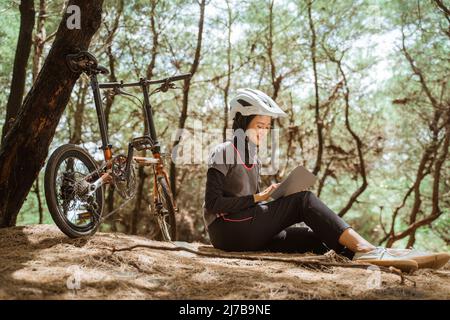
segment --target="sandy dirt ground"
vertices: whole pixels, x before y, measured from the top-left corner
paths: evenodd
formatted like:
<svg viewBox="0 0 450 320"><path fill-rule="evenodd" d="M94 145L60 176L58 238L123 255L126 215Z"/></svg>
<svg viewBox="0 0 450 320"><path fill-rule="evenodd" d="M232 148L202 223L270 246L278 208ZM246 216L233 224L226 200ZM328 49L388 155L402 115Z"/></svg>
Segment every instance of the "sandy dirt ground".
<svg viewBox="0 0 450 320"><path fill-rule="evenodd" d="M35 225L0 229L0 299L445 299L450 300L450 264L439 270L422 269L406 276L412 281L406 281L402 284L398 275L381 272L375 268L359 269L340 267L312 268L301 267L297 263L266 261L263 257L273 257L295 259L313 258L323 261L335 261L336 257L293 254L256 253L262 260L232 259L200 256L186 251L169 251L164 249L174 246L169 243L153 241L140 237L114 233L98 233L93 237L82 239L69 239L53 225ZM221 253L206 244L180 242L176 244L201 252ZM136 244L158 246L162 249L137 248L133 250L113 252L113 248L125 248Z"/></svg>

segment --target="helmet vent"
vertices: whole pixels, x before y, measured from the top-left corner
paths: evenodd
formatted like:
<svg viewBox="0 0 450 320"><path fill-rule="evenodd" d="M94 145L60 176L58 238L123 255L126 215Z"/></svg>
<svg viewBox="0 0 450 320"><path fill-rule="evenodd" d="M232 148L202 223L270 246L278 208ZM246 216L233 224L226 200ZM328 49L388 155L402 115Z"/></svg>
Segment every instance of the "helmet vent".
<svg viewBox="0 0 450 320"><path fill-rule="evenodd" d="M260 94L259 97L264 103L270 107L268 108L273 108L273 107L269 100L264 97L263 98Z"/></svg>
<svg viewBox="0 0 450 320"><path fill-rule="evenodd" d="M242 99L238 99L237 101L243 106L250 106L252 105L248 102Z"/></svg>

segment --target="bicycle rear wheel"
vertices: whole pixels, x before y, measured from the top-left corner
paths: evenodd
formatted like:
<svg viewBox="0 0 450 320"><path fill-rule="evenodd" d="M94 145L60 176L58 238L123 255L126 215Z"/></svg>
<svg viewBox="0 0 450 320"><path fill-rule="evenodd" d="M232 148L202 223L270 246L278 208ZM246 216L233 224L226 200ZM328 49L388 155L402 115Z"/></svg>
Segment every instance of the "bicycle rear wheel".
<svg viewBox="0 0 450 320"><path fill-rule="evenodd" d="M177 235L176 228L175 207L173 199L172 194L168 186L164 177L159 177L157 185L160 202L160 208L157 208L157 218L158 224L164 241L175 241Z"/></svg>
<svg viewBox="0 0 450 320"><path fill-rule="evenodd" d="M101 217L104 205L104 192L103 187L99 187L92 196L87 193L87 186L101 177L95 171L99 168L93 158L83 149L78 146L71 144L67 144L57 148L50 157L47 164L45 172L45 194L48 208L55 223L63 233L70 237L74 238L91 235L95 233L100 225Z"/></svg>

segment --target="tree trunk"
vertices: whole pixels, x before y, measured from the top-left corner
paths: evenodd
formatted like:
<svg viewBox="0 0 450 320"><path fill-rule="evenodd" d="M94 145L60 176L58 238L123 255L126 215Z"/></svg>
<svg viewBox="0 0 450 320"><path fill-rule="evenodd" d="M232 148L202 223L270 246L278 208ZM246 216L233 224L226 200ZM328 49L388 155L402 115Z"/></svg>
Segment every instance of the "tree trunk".
<svg viewBox="0 0 450 320"><path fill-rule="evenodd" d="M68 143L75 144L81 144L82 128L84 115L86 94L88 90L89 85L85 83L81 83L78 95L79 97L75 107L75 111L73 115L74 122L73 131Z"/></svg>
<svg viewBox="0 0 450 320"><path fill-rule="evenodd" d="M125 1L121 0L117 9L116 17L111 30L110 31L108 27L108 35L105 41L106 48L106 52L108 56L109 64L109 72L110 70L109 81L112 82L116 82L117 80L115 70L116 58L112 50L112 43L114 39L119 26L119 22L123 12L124 2ZM106 125L109 130L109 121L111 110L113 104L115 99L115 95L113 94L111 95L107 95L106 100L105 109L104 107Z"/></svg>
<svg viewBox="0 0 450 320"><path fill-rule="evenodd" d="M110 45L107 49L107 53L109 62L109 72L110 70L109 81L112 82L116 82L117 80L115 72L115 64L116 60L115 57L112 52L111 46ZM115 98L115 94L111 94L106 96L106 102L104 110L105 114L105 119L106 125L109 131L109 123L111 111Z"/></svg>
<svg viewBox="0 0 450 320"><path fill-rule="evenodd" d="M137 189L135 205L133 209L132 214L130 228L130 234L136 235L138 232L138 226L141 214L140 215L141 211L142 203L144 196L144 187L145 179L147 176L142 165L138 169L138 176L137 174L138 181L138 185Z"/></svg>
<svg viewBox="0 0 450 320"><path fill-rule="evenodd" d="M40 0L39 7L39 12L36 31L35 30L34 43L34 50L32 70L33 82L34 83L37 77L39 71L41 67L42 60L42 56L46 39L46 34L45 21L47 16L46 9L46 4L45 0Z"/></svg>
<svg viewBox="0 0 450 320"><path fill-rule="evenodd" d="M36 80L38 74L40 70L42 62L42 56L46 39L46 35L45 22L47 16L46 9L46 0L39 0L39 12L36 29L33 42L34 52L32 59L32 75L33 85ZM43 209L41 197L40 192L40 187L39 174L34 183L34 189L36 197L38 204L39 220L39 224L43 224Z"/></svg>
<svg viewBox="0 0 450 320"><path fill-rule="evenodd" d="M72 14L65 13L59 26L53 45L37 78L35 83L26 97L17 118L3 142L0 151L0 227L15 226L17 215L34 181L38 175L45 162L50 144L61 116L69 100L73 87L79 76L68 69L65 58L67 54L76 52L80 49L87 50L92 37L100 26L103 0L92 1L82 0L71 0L68 5L77 5L82 15L80 29L68 29L67 22L69 17L73 19Z"/></svg>
<svg viewBox="0 0 450 320"><path fill-rule="evenodd" d="M320 102L319 98L318 75L317 70L316 47L316 35L314 23L312 16L312 1L308 1L308 15L311 34L311 42L310 46L311 54L311 58L313 66L314 81L315 99L315 120L317 129L318 141L318 148L316 161L315 166L313 172L316 176L318 174L321 168L322 163L323 145L323 125L322 120L320 116Z"/></svg>
<svg viewBox="0 0 450 320"><path fill-rule="evenodd" d="M43 223L43 208L42 201L40 195L40 190L39 177L38 177L35 182L34 192L35 192L38 203L39 221L38 223L41 224Z"/></svg>
<svg viewBox="0 0 450 320"><path fill-rule="evenodd" d="M26 71L28 59L31 51L32 43L32 34L34 26L35 17L34 0L22 0L19 7L21 19L20 28L17 45L14 62L10 93L7 104L5 121L3 127L1 140L3 142L17 115L21 106L24 92L26 79Z"/></svg>
<svg viewBox="0 0 450 320"><path fill-rule="evenodd" d="M351 135L354 140L356 145L359 162L359 166L358 170L361 176L362 180L362 184L354 191L346 205L339 211L338 215L342 217L349 211L358 198L366 189L368 185L365 163L363 153L363 143L361 139L355 132L351 127L349 118L350 102L350 92L346 76L342 67L341 60L336 61L338 68L343 80L344 86L345 113L345 126Z"/></svg>
<svg viewBox="0 0 450 320"><path fill-rule="evenodd" d="M231 83L231 74L232 70L231 57L232 46L231 42L231 38L233 19L232 11L230 2L228 0L226 1L227 7L227 15L228 19L227 32L227 65L226 84L224 90L224 113L223 136L223 140L227 139L228 119L228 103L229 91Z"/></svg>
<svg viewBox="0 0 450 320"><path fill-rule="evenodd" d="M111 184L109 184L107 188L107 192L106 203L107 213L109 213L113 211L114 209L114 201L115 189L113 185ZM117 230L116 226L115 219L114 215L113 215L109 217L107 221L111 226L111 230L112 232L116 232Z"/></svg>
<svg viewBox="0 0 450 320"><path fill-rule="evenodd" d="M179 124L178 129L180 133L184 129L187 116L189 95L191 80L198 68L200 60L203 33L204 21L205 8L206 4L206 0L203 0L199 3L200 7L200 15L198 27L197 42L195 54L194 59L191 65L190 72L192 77L184 81L183 92L182 112L179 119ZM171 162L170 167L170 181L171 187L173 194L173 196L176 200L177 194L176 178L177 174L176 167L174 162ZM180 140L176 140L173 145L173 148L176 148Z"/></svg>

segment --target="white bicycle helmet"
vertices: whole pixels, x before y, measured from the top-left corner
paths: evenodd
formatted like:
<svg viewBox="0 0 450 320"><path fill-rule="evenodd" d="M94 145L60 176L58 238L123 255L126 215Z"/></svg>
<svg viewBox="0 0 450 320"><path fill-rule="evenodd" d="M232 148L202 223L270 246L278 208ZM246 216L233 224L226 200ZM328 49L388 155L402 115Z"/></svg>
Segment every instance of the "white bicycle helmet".
<svg viewBox="0 0 450 320"><path fill-rule="evenodd" d="M240 112L243 116L254 115L266 115L270 116L274 118L283 117L288 115L278 106L276 102L267 95L259 90L246 88L244 89L238 89L237 94L230 102L230 116L233 120L237 112Z"/></svg>

